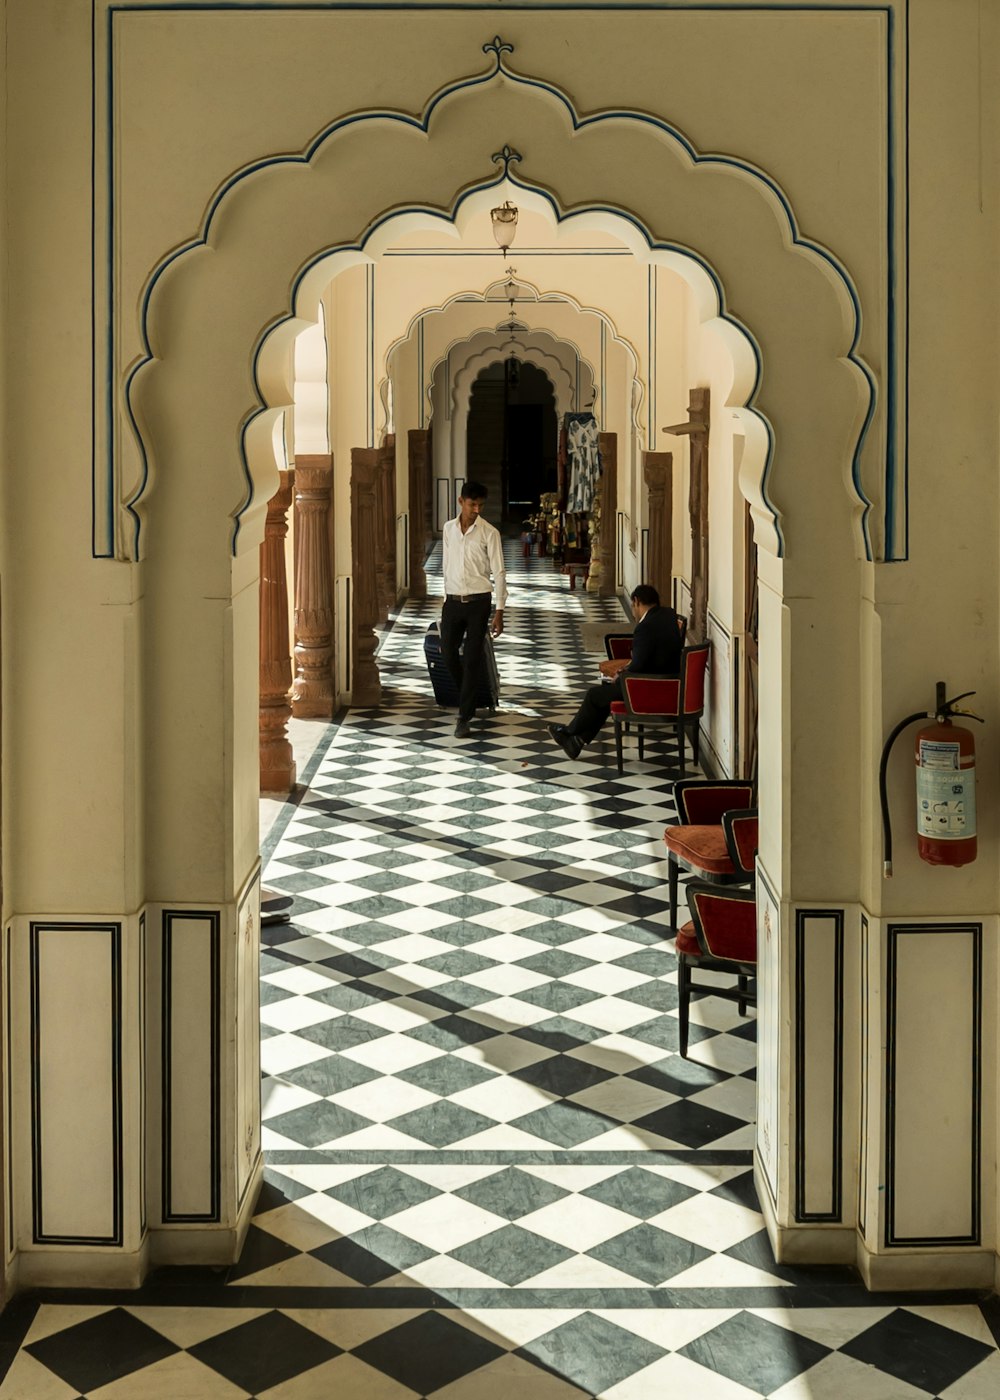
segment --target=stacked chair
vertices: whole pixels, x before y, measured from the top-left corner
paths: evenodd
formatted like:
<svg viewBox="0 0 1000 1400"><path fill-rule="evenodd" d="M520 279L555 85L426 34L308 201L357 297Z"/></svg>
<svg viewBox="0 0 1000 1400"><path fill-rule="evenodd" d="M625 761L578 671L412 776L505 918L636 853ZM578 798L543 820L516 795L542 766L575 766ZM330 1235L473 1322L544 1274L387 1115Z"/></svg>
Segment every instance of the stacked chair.
<svg viewBox="0 0 1000 1400"><path fill-rule="evenodd" d="M740 780L691 779L673 784L679 823L666 827L663 838L668 850L670 924L678 960L680 1054L687 1056L690 1001L692 993L709 994L736 1001L741 1015L756 1002L756 899L753 885L758 823L754 783ZM677 927L679 878L681 868L698 877L688 883L686 890L691 920L681 928ZM694 981L699 970L734 974L734 984Z"/></svg>

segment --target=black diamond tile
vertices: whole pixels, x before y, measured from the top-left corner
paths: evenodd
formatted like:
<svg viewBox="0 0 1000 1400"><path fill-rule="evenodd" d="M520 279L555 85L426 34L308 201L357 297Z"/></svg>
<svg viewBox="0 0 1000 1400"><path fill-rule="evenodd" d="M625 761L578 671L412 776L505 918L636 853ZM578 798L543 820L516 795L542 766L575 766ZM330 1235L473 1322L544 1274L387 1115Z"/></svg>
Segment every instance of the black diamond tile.
<svg viewBox="0 0 1000 1400"><path fill-rule="evenodd" d="M434 1147L447 1147L458 1141L495 1126L495 1120L483 1116L448 1100L441 1100L389 1120L389 1126L425 1142Z"/></svg>
<svg viewBox="0 0 1000 1400"><path fill-rule="evenodd" d="M370 1120L324 1099L303 1106L267 1120L265 1125L282 1136L311 1149L370 1125Z"/></svg>
<svg viewBox="0 0 1000 1400"><path fill-rule="evenodd" d="M555 1242L515 1225L509 1225L450 1251L450 1256L487 1275L514 1287L573 1256L573 1251Z"/></svg>
<svg viewBox="0 0 1000 1400"><path fill-rule="evenodd" d="M251 1223L239 1259L228 1271L226 1282L230 1283L254 1274L299 1254L298 1250L256 1224Z"/></svg>
<svg viewBox="0 0 1000 1400"><path fill-rule="evenodd" d="M949 1327L943 1326L902 1308L896 1310L842 1346L839 1350L855 1359L892 1375L901 1381L937 1395L944 1391L990 1354L993 1348Z"/></svg>
<svg viewBox="0 0 1000 1400"><path fill-rule="evenodd" d="M676 1097L685 1097L708 1088L725 1077L720 1071L679 1055L673 1055L651 1064L629 1071L627 1076Z"/></svg>
<svg viewBox="0 0 1000 1400"><path fill-rule="evenodd" d="M690 1148L701 1148L746 1126L746 1121L687 1099L682 1099L635 1121L636 1125Z"/></svg>
<svg viewBox="0 0 1000 1400"><path fill-rule="evenodd" d="M457 1051L469 1045L474 1045L496 1036L496 1029L468 1019L460 1014L447 1016L427 1025L418 1027L408 1032L409 1038L446 1051Z"/></svg>
<svg viewBox="0 0 1000 1400"><path fill-rule="evenodd" d="M597 1396L666 1355L664 1349L592 1313L585 1313L518 1349L515 1354L526 1357L557 1375L578 1384L589 1395ZM650 1396L652 1400L656 1392L651 1389Z"/></svg>
<svg viewBox="0 0 1000 1400"><path fill-rule="evenodd" d="M586 967L595 965L593 960L558 949L540 952L518 960L517 965L539 974L554 978L561 978Z"/></svg>
<svg viewBox="0 0 1000 1400"><path fill-rule="evenodd" d="M645 1220L699 1193L696 1189L638 1167L631 1167L612 1176L581 1192L585 1196L595 1199Z"/></svg>
<svg viewBox="0 0 1000 1400"><path fill-rule="evenodd" d="M440 1190L392 1167L384 1167L328 1189L323 1194L344 1202L376 1220L383 1220L398 1212L442 1194Z"/></svg>
<svg viewBox="0 0 1000 1400"><path fill-rule="evenodd" d="M333 1052L346 1050L371 1042L388 1034L387 1030L370 1022L346 1014L301 1029L296 1033L302 1038L324 1047Z"/></svg>
<svg viewBox="0 0 1000 1400"><path fill-rule="evenodd" d="M756 1212L760 1212L760 1202L754 1186L753 1171L751 1170L734 1177L715 1188L708 1194L743 1206Z"/></svg>
<svg viewBox="0 0 1000 1400"><path fill-rule="evenodd" d="M710 1256L711 1251L649 1224L644 1223L596 1246L587 1252L591 1256L650 1285L659 1285Z"/></svg>
<svg viewBox="0 0 1000 1400"><path fill-rule="evenodd" d="M301 1375L341 1353L341 1349L278 1311L273 1311L188 1348L191 1355L248 1392L256 1394Z"/></svg>
<svg viewBox="0 0 1000 1400"><path fill-rule="evenodd" d="M435 955L421 960L420 965L457 979L500 965L497 960L482 955L466 948L459 948L448 952ZM441 992L440 986L436 991Z"/></svg>
<svg viewBox="0 0 1000 1400"><path fill-rule="evenodd" d="M353 1350L352 1355L421 1395L428 1395L477 1370L504 1354L504 1349L438 1312L426 1312L364 1343Z"/></svg>
<svg viewBox="0 0 1000 1400"><path fill-rule="evenodd" d="M281 1075L276 1077L323 1097L334 1095L381 1076L378 1072L342 1055L334 1054L294 1069L282 1071Z"/></svg>
<svg viewBox="0 0 1000 1400"><path fill-rule="evenodd" d="M513 1221L567 1196L570 1192L518 1168L506 1168L467 1186L454 1191L453 1194L508 1220Z"/></svg>
<svg viewBox="0 0 1000 1400"><path fill-rule="evenodd" d="M435 1252L382 1224L376 1224L350 1236L330 1241L309 1252L327 1265L366 1286L374 1285L432 1257Z"/></svg>
<svg viewBox="0 0 1000 1400"><path fill-rule="evenodd" d="M295 994L263 980L260 984L260 1001L262 1006L276 1003L289 998Z"/></svg>
<svg viewBox="0 0 1000 1400"><path fill-rule="evenodd" d="M556 1016L531 1026L519 1028L511 1033L516 1036L555 1051L567 1051L603 1037L606 1033L601 1030L562 1016Z"/></svg>
<svg viewBox="0 0 1000 1400"><path fill-rule="evenodd" d="M28 1345L26 1351L79 1393L85 1393L137 1372L179 1351L179 1347L121 1308L114 1308Z"/></svg>
<svg viewBox="0 0 1000 1400"><path fill-rule="evenodd" d="M405 903L388 895L378 894L362 899L353 901L343 906L347 912L374 919L382 920L391 915L402 913L410 907Z"/></svg>
<svg viewBox="0 0 1000 1400"><path fill-rule="evenodd" d="M679 994L676 984L657 980L653 980L615 993L618 998L664 1013L677 1007L679 1003Z"/></svg>
<svg viewBox="0 0 1000 1400"><path fill-rule="evenodd" d="M401 965L401 960L390 955L382 949L370 947L361 955L348 952L332 955L317 961L316 967L324 967L343 974L352 979L360 979L390 970ZM399 936L395 930L393 936Z"/></svg>
<svg viewBox="0 0 1000 1400"><path fill-rule="evenodd" d="M746 1312L740 1312L678 1350L679 1354L709 1369L763 1394L770 1394L815 1365L830 1353L830 1349L804 1336Z"/></svg>
<svg viewBox="0 0 1000 1400"><path fill-rule="evenodd" d="M612 1072L573 1057L560 1054L513 1071L513 1076L560 1097L569 1097L613 1077Z"/></svg>
<svg viewBox="0 0 1000 1400"><path fill-rule="evenodd" d="M551 981L516 993L518 999L560 1014L574 1009L598 998L600 993L560 981Z"/></svg>
<svg viewBox="0 0 1000 1400"><path fill-rule="evenodd" d="M562 1147L574 1147L619 1126L619 1121L576 1104L560 1101L542 1107L514 1120L511 1125Z"/></svg>
<svg viewBox="0 0 1000 1400"><path fill-rule="evenodd" d="M411 999L441 1010L454 1012L480 1005L495 999L496 994L487 990L456 978L432 988L415 991L411 994Z"/></svg>
<svg viewBox="0 0 1000 1400"><path fill-rule="evenodd" d="M291 1202L314 1194L313 1189L284 1175L272 1167L264 1167L264 1182L254 1208L255 1220L272 1210L283 1206Z"/></svg>
<svg viewBox="0 0 1000 1400"><path fill-rule="evenodd" d="M449 1054L432 1060L398 1073L396 1077L421 1088L442 1098L446 1098L496 1077L496 1072L466 1060L456 1058Z"/></svg>
<svg viewBox="0 0 1000 1400"><path fill-rule="evenodd" d="M674 953L648 947L614 960L614 965L623 967L650 977L664 977L676 971L677 965L676 957Z"/></svg>

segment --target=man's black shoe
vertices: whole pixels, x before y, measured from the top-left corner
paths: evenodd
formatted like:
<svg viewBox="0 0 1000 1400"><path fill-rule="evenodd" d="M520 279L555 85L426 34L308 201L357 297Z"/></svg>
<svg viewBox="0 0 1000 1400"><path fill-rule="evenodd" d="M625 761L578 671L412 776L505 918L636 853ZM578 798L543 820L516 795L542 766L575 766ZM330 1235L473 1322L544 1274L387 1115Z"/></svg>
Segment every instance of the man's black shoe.
<svg viewBox="0 0 1000 1400"><path fill-rule="evenodd" d="M469 720L459 719L455 726L454 737L461 739L470 737L471 733L471 724Z"/></svg>
<svg viewBox="0 0 1000 1400"><path fill-rule="evenodd" d="M583 742L579 737L570 733L565 726L557 725L548 725L548 731L570 759L576 759L584 747Z"/></svg>

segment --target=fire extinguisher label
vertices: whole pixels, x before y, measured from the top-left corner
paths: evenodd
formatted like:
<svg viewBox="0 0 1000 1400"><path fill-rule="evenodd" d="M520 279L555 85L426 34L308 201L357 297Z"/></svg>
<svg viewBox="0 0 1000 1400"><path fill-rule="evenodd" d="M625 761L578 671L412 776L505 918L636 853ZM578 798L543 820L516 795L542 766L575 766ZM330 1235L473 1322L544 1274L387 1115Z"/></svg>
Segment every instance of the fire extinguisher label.
<svg viewBox="0 0 1000 1400"><path fill-rule="evenodd" d="M919 835L941 840L965 839L976 835L975 785L975 768L945 770L940 768L922 766L917 769L917 829Z"/></svg>
<svg viewBox="0 0 1000 1400"><path fill-rule="evenodd" d="M930 768L956 770L960 765L960 745L954 741L941 741L929 740L921 738L919 745L919 765L924 768Z"/></svg>

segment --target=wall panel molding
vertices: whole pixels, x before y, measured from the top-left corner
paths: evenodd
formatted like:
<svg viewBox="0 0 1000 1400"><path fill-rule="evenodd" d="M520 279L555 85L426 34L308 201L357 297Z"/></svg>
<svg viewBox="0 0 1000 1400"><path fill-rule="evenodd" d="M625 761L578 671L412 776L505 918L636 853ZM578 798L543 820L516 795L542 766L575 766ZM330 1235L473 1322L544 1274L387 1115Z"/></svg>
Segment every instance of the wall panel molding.
<svg viewBox="0 0 1000 1400"><path fill-rule="evenodd" d="M162 1219L164 1223L212 1223L220 1221L221 1199L221 916L218 910L162 910L161 1061L161 1169Z"/></svg>
<svg viewBox="0 0 1000 1400"><path fill-rule="evenodd" d="M938 1248L980 1245L982 1240L983 926L979 921L935 924L888 924L886 932L885 1181L884 1246ZM907 1225L908 1219L931 1220L937 1217L940 1229L918 1231Z"/></svg>
<svg viewBox="0 0 1000 1400"><path fill-rule="evenodd" d="M123 942L121 922L52 921L30 921L28 935L30 1006L31 1199L33 1243L42 1245L121 1246L123 1242L124 1163L122 1002Z"/></svg>
<svg viewBox="0 0 1000 1400"><path fill-rule="evenodd" d="M844 909L798 909L795 920L794 1054L795 1080L795 1220L802 1223L841 1222L843 1206L844 1070L844 934L845 918Z"/></svg>

